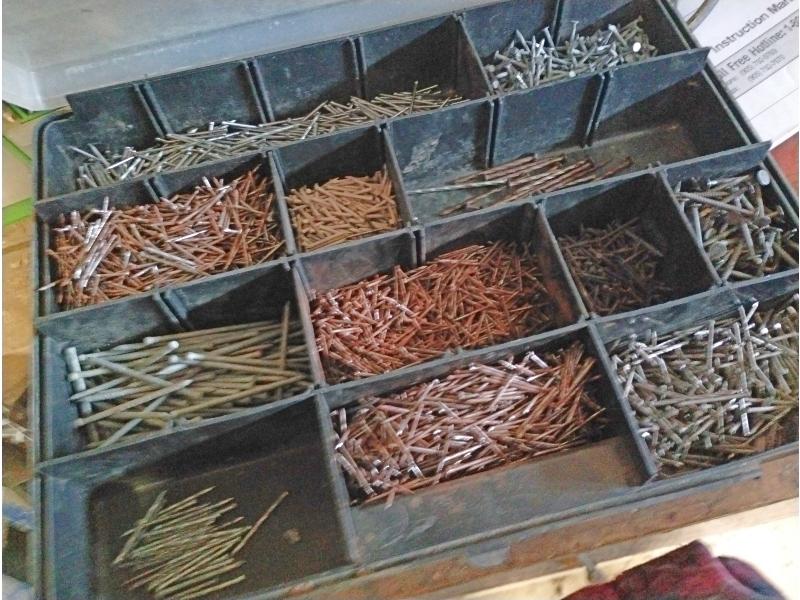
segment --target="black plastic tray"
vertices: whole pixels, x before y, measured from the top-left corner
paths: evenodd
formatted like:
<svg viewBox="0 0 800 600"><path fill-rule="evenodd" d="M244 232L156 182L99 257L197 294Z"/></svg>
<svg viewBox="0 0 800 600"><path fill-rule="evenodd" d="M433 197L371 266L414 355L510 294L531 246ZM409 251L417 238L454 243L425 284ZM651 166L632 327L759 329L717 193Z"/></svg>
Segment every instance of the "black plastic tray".
<svg viewBox="0 0 800 600"><path fill-rule="evenodd" d="M122 183L112 187L79 191L36 203L37 241L36 282L45 290L36 294L35 315L43 317L59 312L52 288L45 288L52 280L52 266L45 254L50 243L49 226L60 215L71 210L99 206L107 196L112 207L148 202L199 184L203 176L232 177L258 164L273 179L278 199L277 208L288 255L298 254L284 195L296 187L320 182L344 174L367 174L385 166L392 179L401 218L408 225L436 221L444 208L464 200L466 192L460 191L408 195L408 189L441 185L462 174L513 160L526 154L565 154L572 158L588 157L598 162L629 157L634 161L628 171L604 181L582 184L575 189L592 190L660 165L679 167L692 159L729 166L737 155L745 168L765 156L767 145L751 144L703 72L706 51L690 51L672 59L652 59L646 72L638 64L621 68L608 75L585 76L531 90L509 94L494 100L478 100L427 113L397 119L386 127L365 126L282 147L266 155L257 153Z"/></svg>
<svg viewBox="0 0 800 600"><path fill-rule="evenodd" d="M664 0L510 0L475 9L244 60L79 94L69 99L73 112L49 119L36 131L34 280L37 288L52 282L49 227L61 213L99 206L107 196L114 207L148 203L196 185L203 176L231 177L256 166L273 181L286 254L270 262L79 309L60 310L51 290L37 292L31 402L39 525L35 576L44 599L122 598L118 573L108 567L120 533L147 507L159 488L189 492L212 481L221 497L236 496L251 521L284 488L291 493L245 564L246 583L213 597L259 598L294 594L445 550L469 548L564 519L732 478L757 477L762 459L797 450L797 443L722 466L658 481L651 457L611 371L606 345L642 327L674 328L728 313L755 300L767 304L797 291L797 268L735 285L720 282L670 189L684 177L719 177L767 168L774 181L764 192L768 204L780 204L796 227L798 202L767 153L707 64L706 56ZM333 434L329 411L368 395L388 393L440 376L476 361L489 362L527 350L559 347L577 339L599 360L601 399L612 419L607 437L578 449L450 482L383 505L351 507L344 478L332 459ZM443 252L473 243L501 239L533 242L557 316L547 331L485 348L454 349L424 363L359 380L336 383L327 381L316 346L310 306L315 294L380 273L423 265ZM275 318L287 299L301 316L315 390L290 399L107 449L88 450L71 426L77 410L71 405L61 352L69 344L84 350L107 347L150 335ZM468 100L446 109L387 120L241 156L91 190L76 191L68 146L89 143L148 146L157 135L224 119L258 122L302 115L322 101L411 89L415 81L457 91ZM587 311L560 253L557 237L582 223L598 224L634 214L659 225L650 229L669 240L669 266L661 275L675 290L670 302L601 318ZM640 14L661 55L643 62L518 92L493 95L480 65L519 28L526 36L547 27L560 38L578 21L579 30L623 22ZM285 198L289 190L347 174L368 174L384 166L391 176L402 222L399 229L307 253L297 249ZM603 160L632 156L631 168L611 178L443 219L439 211L465 198L463 192L408 194L408 190L445 184L455 177L534 153ZM302 542L290 547L280 536L286 528L299 528Z"/></svg>
<svg viewBox="0 0 800 600"><path fill-rule="evenodd" d="M691 47L660 2L605 0L589 5L571 0L514 0L288 50L72 95L68 99L72 113L57 115L41 124L36 135L37 146L34 197L39 200L75 191L73 156L68 147L96 143L102 148L147 147L159 136L216 121L236 119L250 124L303 115L325 100L345 101L352 95L370 99L382 92L409 91L417 80L421 86L437 84L445 91L455 91L468 100L494 94L482 70L483 58L507 43L517 27L528 35L549 26L557 38L577 20L581 30L622 22L641 13L646 18L645 29L664 55L680 55ZM647 71L649 59L635 65Z"/></svg>

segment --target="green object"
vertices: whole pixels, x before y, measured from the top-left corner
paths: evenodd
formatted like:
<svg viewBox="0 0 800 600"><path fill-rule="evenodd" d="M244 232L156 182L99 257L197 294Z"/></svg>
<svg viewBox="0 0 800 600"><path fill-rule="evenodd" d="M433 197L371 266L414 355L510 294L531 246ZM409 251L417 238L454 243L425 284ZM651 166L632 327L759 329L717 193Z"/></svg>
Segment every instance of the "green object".
<svg viewBox="0 0 800 600"><path fill-rule="evenodd" d="M32 164L32 160L30 156L21 148L14 142L9 138L4 135L3 138L3 145L4 149L11 153L17 158L22 161L29 166Z"/></svg>
<svg viewBox="0 0 800 600"><path fill-rule="evenodd" d="M33 213L33 201L31 197L28 197L3 207L3 225L4 227L30 217ZM9 103L4 103L4 106L8 108L14 118L15 122L21 123L25 123L45 115L52 111L43 111L31 112ZM12 140L4 135L3 138L3 149L30 167L32 164L32 160L30 156Z"/></svg>
<svg viewBox="0 0 800 600"><path fill-rule="evenodd" d="M51 112L50 110L36 111L31 111L10 103L4 102L4 105L9 111L13 117L15 122L23 124L39 118Z"/></svg>
<svg viewBox="0 0 800 600"><path fill-rule="evenodd" d="M4 227L27 218L33 214L33 199L30 197L24 199L3 207L3 225Z"/></svg>

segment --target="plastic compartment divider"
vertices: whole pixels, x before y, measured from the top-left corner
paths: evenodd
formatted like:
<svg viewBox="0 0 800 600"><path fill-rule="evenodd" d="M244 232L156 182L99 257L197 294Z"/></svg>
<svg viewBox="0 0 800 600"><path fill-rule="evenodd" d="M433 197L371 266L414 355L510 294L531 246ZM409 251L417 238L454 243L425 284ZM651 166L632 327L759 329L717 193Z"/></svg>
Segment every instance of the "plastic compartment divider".
<svg viewBox="0 0 800 600"><path fill-rule="evenodd" d="M608 408L611 422L603 438L571 450L462 478L420 490L412 496L397 495L391 508L380 505L351 508L364 554L376 560L418 552L428 546L452 542L477 530L489 532L505 523L534 516L543 516L563 510L563 496L558 497L558 506L540 494L538 503L530 504L532 489L523 488L517 492L520 502L501 511L497 505L513 504L511 489L497 494L497 485L513 486L513 481L532 483L538 479L543 489L547 480L559 473L559 490L571 489L573 494L578 493L574 486L570 487L563 477L565 461L577 469L574 482L587 480L580 475L582 469L593 469L592 481L597 485L589 495L592 501L605 500L634 489L644 482L646 475L624 415L629 408L626 402L621 403L609 386L611 374L601 359L597 364L600 380L595 391L597 400ZM568 346L571 341L581 341L588 353L597 357L600 348L584 323L448 358L417 370L411 378L385 378L378 381L366 381L347 390L333 389L324 393L332 409L351 404L361 397L398 391L411 385L438 378L472 363L492 364L510 355L521 355L535 348L538 353ZM479 515L467 520L462 519L463 506L490 502L490 495L496 509L484 518L485 524L478 527ZM571 461L582 456L579 467Z"/></svg>
<svg viewBox="0 0 800 600"><path fill-rule="evenodd" d="M332 100L345 103L353 96L363 97L362 76L358 61L356 46L353 37L345 37L254 57L250 62L256 85L266 113L270 121L301 116L308 113L323 101Z"/></svg>
<svg viewBox="0 0 800 600"><path fill-rule="evenodd" d="M687 168L683 168L678 171L667 169L660 171L658 175L662 180L687 227L691 231L692 227L673 190L674 184L692 177L709 177L714 178L738 176L744 173L763 169L769 172L763 162L759 162L743 167L747 162L740 160L744 158L754 159L751 153L737 156L724 167L717 168L717 161L711 165L700 163L696 163ZM768 186L761 187L766 207L776 206L783 210L789 224L798 229L798 218L791 204L784 195L780 187L773 182ZM747 283L753 280L734 282L730 281L722 282L701 242L692 234L694 240L710 271L714 273L719 285L735 285L739 283ZM761 279L784 272L797 271L797 267L784 269L779 272L752 279Z"/></svg>
<svg viewBox="0 0 800 600"><path fill-rule="evenodd" d="M338 516L342 526L349 559L353 562L363 562L366 557L362 556L358 546L356 533L350 509L348 492L342 471L335 459L335 453L334 446L336 437L334 433L330 416L330 409L328 404L321 394L317 394L314 399L320 434L322 441L326 464L328 468L328 476L332 487Z"/></svg>
<svg viewBox="0 0 800 600"><path fill-rule="evenodd" d="M162 76L148 80L147 95L156 113L160 115L169 133L179 133L193 127L204 128L209 122L230 121L249 123L262 123L266 121L266 111L259 101L255 83L252 78L248 61L235 61L198 69Z"/></svg>
<svg viewBox="0 0 800 600"><path fill-rule="evenodd" d="M291 546L274 533L266 539L263 534L245 548L244 557L259 543L282 548L282 556L272 553L272 561L281 564L280 569L297 571L284 582L276 572L262 569L257 561L249 560L242 570L252 577L222 597L253 597L265 589L284 589L318 573L347 569L352 562L329 468L329 453L318 420L319 405L313 393L288 405L276 406L238 419L219 422L203 429L185 430L129 446L121 446L102 455L88 455L75 459L54 460L39 466L44 490L42 511L45 551L57 556L65 569L50 573L47 588L56 598L86 598L87 591L122 599L130 595L111 585L111 579L120 580L121 574L111 572L114 539L135 519L137 511L131 511L131 502L143 512L165 480L177 475L199 487L216 484L215 495L235 497L239 506L236 513L246 513L251 524L284 488L291 492L282 505L286 526L293 524L301 533L300 543ZM272 461L272 470L260 474L259 480L270 485L242 487L246 482L237 471ZM98 509L107 518L101 529L95 521ZM184 484L173 483L166 485L176 491ZM84 573L83 581L75 576Z"/></svg>
<svg viewBox="0 0 800 600"><path fill-rule="evenodd" d="M72 421L77 415L76 409L70 402L65 363L61 354L66 345L74 345L81 352L128 342L147 336L251 322L268 318L279 318L283 300L291 301L304 327L307 355L313 383L320 384L321 368L314 363L316 345L309 346L308 323L304 319L305 296L297 276L286 260L248 271L228 273L218 279L186 284L181 287L85 309L79 309L66 316L39 322L39 355L34 366L33 377L39 378L39 412L33 428L40 444L39 459L46 460L76 454L94 454L112 451L115 447L87 450L79 434L73 429ZM224 419L231 419L272 406L288 403L305 393L298 393L271 403L251 407L233 414L202 421L187 427L200 429ZM153 432L155 437L170 436L172 431Z"/></svg>
<svg viewBox="0 0 800 600"><path fill-rule="evenodd" d="M294 239L286 208L281 206L282 192L270 153L256 153L231 158L211 164L196 166L186 170L166 173L122 183L113 187L86 190L36 203L35 212L37 217L36 230L38 277L37 289L52 283L54 276L54 266L45 251L52 246L50 228L59 215L67 214L73 210L83 211L102 206L105 198L109 198L111 207L128 207L136 205L157 203L161 198L192 190L196 185L201 185L203 177L219 177L227 180L253 168L258 168L267 179L276 195L275 211L285 243L285 250L270 261L215 274L167 287L175 287L218 278L227 273L256 268L279 261L293 250ZM35 315L43 318L60 314L68 314L77 309L62 309L56 306L53 289L47 289L36 293ZM128 296L135 297L165 288L154 288ZM100 303L116 302L120 299Z"/></svg>
<svg viewBox="0 0 800 600"><path fill-rule="evenodd" d="M695 294L718 285L719 279L692 234L687 221L674 201L669 187L658 174L645 174L635 178L631 178L592 196L584 191L575 196L565 193L557 198L545 199L542 205L550 230L556 239L559 255L566 265L558 240L561 235L574 235L580 225L595 227L607 225L618 216L622 221L635 217L651 217L643 220L643 225L647 230L645 234L656 247L666 246L668 251L677 250L675 254L666 254L662 259L657 278L671 289L672 298ZM597 317L580 296L582 310L593 318ZM651 239L657 235L661 240Z"/></svg>

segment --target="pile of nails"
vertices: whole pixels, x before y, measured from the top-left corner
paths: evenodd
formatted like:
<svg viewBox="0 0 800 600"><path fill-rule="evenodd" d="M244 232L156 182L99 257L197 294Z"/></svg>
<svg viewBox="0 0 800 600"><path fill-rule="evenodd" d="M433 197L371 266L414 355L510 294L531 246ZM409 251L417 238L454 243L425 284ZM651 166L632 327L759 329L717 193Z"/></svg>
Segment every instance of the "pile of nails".
<svg viewBox="0 0 800 600"><path fill-rule="evenodd" d="M110 446L122 440L128 440L269 403L304 392L312 385L301 324L291 317L289 304L284 307L282 319L158 336L145 337L141 342L122 344L106 350L81 354L72 346L65 349L64 356L73 392L69 400L78 408L79 416L73 425L85 432L89 448Z"/></svg>
<svg viewBox="0 0 800 600"><path fill-rule="evenodd" d="M292 191L286 198L298 245L301 250L310 251L377 233L396 229L400 223L391 180L385 169L368 176L350 176L337 178L309 187L305 186Z"/></svg>
<svg viewBox="0 0 800 600"><path fill-rule="evenodd" d="M123 208L112 208L106 198L102 208L62 215L57 225L51 228L53 243L47 254L56 265L57 279L42 289L55 288L57 302L62 308L69 309L124 297L158 287L189 281L212 274L265 262L276 257L285 250L275 209L275 199L268 180L253 170L227 183L218 179L206 180L192 192L180 193L155 203Z"/></svg>
<svg viewBox="0 0 800 600"><path fill-rule="evenodd" d="M300 117L259 124L250 124L233 121L211 122L207 127L190 129L182 133L168 133L163 137L156 138L155 146L139 150L127 146L120 152L102 152L95 143L87 145L86 149L70 147L78 160L76 181L79 189L100 187L144 175L174 170L257 151L270 147L297 141L378 120L419 112L435 110L464 100L456 94L443 92L437 85L419 88L416 84L411 91L380 94L370 101L354 96L345 104L330 100L323 102L310 112Z"/></svg>
<svg viewBox="0 0 800 600"><path fill-rule="evenodd" d="M732 280L736 281L747 280L798 266L798 229L792 226L783 208L778 204L768 206L764 200L762 186L770 185L770 177L766 171L760 170L755 174L747 174L735 177L712 180L691 179L678 183L675 188L676 196L689 220L694 237L701 243L722 281Z"/></svg>
<svg viewBox="0 0 800 600"><path fill-rule="evenodd" d="M611 359L624 396L634 409L640 432L651 449L655 461L665 474L678 470L708 467L784 444L796 438L798 397L798 297L794 296L785 305L759 311L757 302L747 308L739 307L737 316L721 319L712 319L700 325L663 334L649 331L619 340L610 349Z"/></svg>
<svg viewBox="0 0 800 600"><path fill-rule="evenodd" d="M603 228L581 228L576 236L563 235L558 238L560 248L578 289L589 310L602 316L645 307L667 300L671 292L670 288L657 279L657 272L664 253L647 241L639 219L635 219L622 223L615 221Z"/></svg>
<svg viewBox="0 0 800 600"><path fill-rule="evenodd" d="M114 565L134 574L123 583L129 591L144 589L155 599L186 600L205 597L238 584L247 579L244 574L235 574L246 563L237 557L263 524L289 493L284 491L253 526L239 525L243 519L239 516L225 523L220 522L224 515L238 506L232 497L214 503L199 501L215 489L211 487L171 504L166 504L166 492L161 492L143 516L122 537L127 540L113 561Z"/></svg>
<svg viewBox="0 0 800 600"><path fill-rule="evenodd" d="M441 211L439 215L444 216L458 212L476 210L484 207L504 204L535 195L558 190L611 177L629 168L633 163L631 158L627 157L615 166L609 161L599 164L588 158L569 164L566 155L559 156L538 158L534 156L528 156L517 159L455 179L451 184L437 187L409 190L408 194L420 194L446 192L459 190L488 189L470 197L466 200Z"/></svg>
<svg viewBox="0 0 800 600"><path fill-rule="evenodd" d="M528 246L511 243L495 243L487 245L475 245L445 253L425 265L406 272L397 266L391 274L376 276L320 295L313 301L312 318L318 348L329 380L337 381L374 375L422 362L457 348L475 348L525 336L546 329L554 318L554 308L544 285L536 257Z"/></svg>
<svg viewBox="0 0 800 600"><path fill-rule="evenodd" d="M483 66L494 90L510 91L537 87L542 84L583 74L597 72L620 65L634 63L657 55L656 47L651 45L647 34L642 27L643 18L639 17L622 27L613 24L590 35L577 34L578 21L573 21L570 35L557 43L546 26L538 40L535 34L529 40L517 29L508 45L494 53L491 62Z"/></svg>
<svg viewBox="0 0 800 600"><path fill-rule="evenodd" d="M540 357L531 352L518 359L511 357L492 365L475 364L453 372L442 379L420 384L389 396L364 398L354 409L339 408L331 414L336 434L336 459L346 476L355 502L385 498L390 505L395 496L464 476L581 445L597 437L604 425L603 410L592 398L589 384L596 378L593 358L586 356L580 342L566 349Z"/></svg>

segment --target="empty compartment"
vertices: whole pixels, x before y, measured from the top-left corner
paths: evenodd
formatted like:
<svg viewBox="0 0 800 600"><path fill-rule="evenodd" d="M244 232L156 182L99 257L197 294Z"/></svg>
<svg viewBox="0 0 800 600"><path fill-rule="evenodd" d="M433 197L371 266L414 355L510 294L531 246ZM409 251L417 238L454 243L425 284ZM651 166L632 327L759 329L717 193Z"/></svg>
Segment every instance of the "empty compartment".
<svg viewBox="0 0 800 600"><path fill-rule="evenodd" d="M314 384L293 278L283 263L224 275L218 279L176 287L164 296L153 294L75 311L39 321L38 385L39 421L36 425L43 461L97 447L104 448L203 423L211 419L230 417L303 393ZM230 330L209 331L226 326Z"/></svg>
<svg viewBox="0 0 800 600"><path fill-rule="evenodd" d="M70 96L69 100L73 113L56 117L42 122L38 127L35 136L37 162L35 192L37 200L69 193L76 190L91 187L103 187L116 181L103 175L105 168L92 149L93 145L102 160L111 161L111 157L121 154L125 147L141 148L152 145L161 132L144 98L138 85L126 85L101 89ZM95 165L95 170L83 177L87 165ZM90 155L83 154L74 148Z"/></svg>
<svg viewBox="0 0 800 600"><path fill-rule="evenodd" d="M323 102L332 101L344 104L353 96L360 96L361 86L358 71L355 44L351 39L345 38L301 47L260 56L253 59L254 66L263 87L263 91L273 118L277 120L306 115Z"/></svg>
<svg viewBox="0 0 800 600"><path fill-rule="evenodd" d="M92 190L41 203L37 206L39 239L41 245L42 281L44 314L115 300L158 289L277 259L285 254L283 225L273 187L271 169L262 155L200 167L177 174L158 176L155 181L123 183L107 190Z"/></svg>
<svg viewBox="0 0 800 600"><path fill-rule="evenodd" d="M661 57L649 61L647 69L635 65L620 67L609 73L608 85L596 119L596 127L591 138L591 150L598 160L603 160L605 156L625 154L632 158L634 168L642 168L654 163L668 164L705 155L711 155L750 144L729 110L702 70L708 50L697 50L681 54L679 58Z"/></svg>
<svg viewBox="0 0 800 600"><path fill-rule="evenodd" d="M219 526L241 517L235 527L253 526L277 500L283 498L234 558L245 563L217 579L222 582L244 575L244 580L211 596L216 599L249 596L303 582L307 578L345 566L350 558L328 465L329 451L324 445L313 397L283 408L236 422L220 423L201 432L183 432L134 447L121 448L107 454L51 464L44 468L43 500L45 596L59 600L76 598L149 598L153 596L142 589L131 590L123 583L138 571L112 563L127 541L122 535L144 517L161 493L165 493L164 504L172 505L204 490L209 490L195 500L199 506L232 499L236 507L212 522ZM200 549L195 545L186 552Z"/></svg>
<svg viewBox="0 0 800 600"><path fill-rule="evenodd" d="M327 380L337 382L363 378L420 363L463 348L477 348L527 336L573 322L578 318L549 240L541 235L541 222L532 206L523 206L446 224L432 225L421 232L424 259L416 269L409 269L400 261L391 261L384 248L370 247L381 267L372 268L370 278L360 280L351 276L332 278L327 268L330 263L348 265L344 250L337 257L321 254L306 262L309 287L315 291L311 315ZM363 250L357 255L363 260L370 260Z"/></svg>
<svg viewBox="0 0 800 600"><path fill-rule="evenodd" d="M593 196L577 193L573 196L568 192L544 201L543 210L586 308L589 312L604 316L640 308L703 291L714 285L715 281L701 252L671 198L669 189L655 175L645 175L624 181Z"/></svg>
<svg viewBox="0 0 800 600"><path fill-rule="evenodd" d="M410 220L400 189L399 178L394 163L390 159L384 135L378 127L368 127L324 137L277 150L275 155L284 176L286 203L293 230L295 244L300 251L311 251L397 229Z"/></svg>
<svg viewBox="0 0 800 600"><path fill-rule="evenodd" d="M673 184L673 194L689 223L691 232L704 250L712 266L722 281L745 281L779 272L797 268L798 238L798 225L796 217L779 187L763 164L759 164L748 170L726 174L723 170L703 176L683 176ZM675 179L676 173L672 173L670 179Z"/></svg>
<svg viewBox="0 0 800 600"><path fill-rule="evenodd" d="M575 508L584 513L599 503L622 502L626 494L644 481L645 472L622 408L615 396L588 328L579 326L559 335L540 336L533 341L514 342L451 360L449 366L438 366L412 388L399 381L376 397L355 387L347 391L351 401L331 411L332 425L341 433L342 412L347 422L347 439L337 445L338 462L356 505L352 510L360 551L375 560L397 557L472 536L490 536L492 532L536 520L554 519ZM592 400L573 412L585 419L596 413L592 403L604 411L585 422L578 447L548 447L549 455L531 456L510 440L521 433L517 425L504 438L499 429L531 416L519 414L538 396L540 407L548 401L540 391L516 389L515 381L525 389L526 374L507 366L506 360L538 372L533 362L540 361L565 370L559 372ZM398 487L393 495L379 489L365 505L365 495L353 474L357 465L364 469L366 463L351 455L361 424L367 413L358 416L361 410L369 410L367 422L389 452L376 459L376 472L363 471L361 477L377 480L390 471L394 480L402 480L410 496ZM426 436L424 432L449 413L453 429L450 443ZM491 441L494 437L515 459L506 463L502 458L481 468L480 461L499 456ZM421 415L416 427L421 431L413 443L403 441L407 434L401 422L411 414L409 426L413 428L416 413ZM454 404L449 412L442 406L415 412L428 398ZM487 415L470 427L470 410L460 402L468 397L475 411ZM544 421L560 420L555 413L532 423L530 431L545 432ZM566 353L578 362L569 367L551 355ZM568 372L588 368L590 382ZM409 453L393 454L405 445L415 446ZM497 425L487 424L493 411L497 413ZM394 461L398 470L379 471ZM433 478L428 481L412 474L417 471ZM571 438L569 426L556 430ZM362 448L369 454L370 443L365 440ZM389 426L397 433L386 439ZM486 375L475 365L487 365ZM536 441L528 441L530 449L536 448ZM568 394L552 401L566 401ZM511 394L504 401L501 391ZM538 358L527 357L532 350ZM437 472L442 478L434 484Z"/></svg>
<svg viewBox="0 0 800 600"><path fill-rule="evenodd" d="M773 276L751 283L737 284L730 289L701 294L695 297L640 311L623 318L598 323L599 332L610 356L617 389L632 407L640 435L649 447L655 472L665 477L719 465L734 460L758 460L760 453L768 450L796 452L797 428L797 277L794 273Z"/></svg>
<svg viewBox="0 0 800 600"><path fill-rule="evenodd" d="M235 121L247 124L257 124L266 122L266 116L259 104L247 62L232 62L156 78L147 82L147 89L152 95L160 116L171 132L180 133L192 128L204 128L213 122Z"/></svg>
<svg viewBox="0 0 800 600"><path fill-rule="evenodd" d="M366 99L371 100L380 94L388 94L400 92L412 92L415 88L421 90L435 85L442 94L442 98L459 96L464 99L478 98L488 94L480 67L460 22L454 16L445 16L396 26L364 34L358 38L363 66Z"/></svg>

